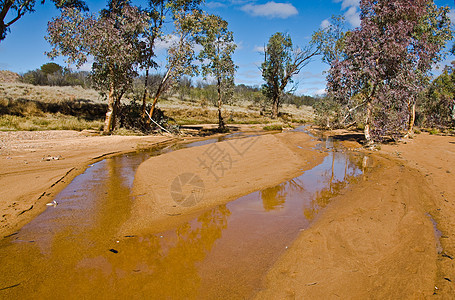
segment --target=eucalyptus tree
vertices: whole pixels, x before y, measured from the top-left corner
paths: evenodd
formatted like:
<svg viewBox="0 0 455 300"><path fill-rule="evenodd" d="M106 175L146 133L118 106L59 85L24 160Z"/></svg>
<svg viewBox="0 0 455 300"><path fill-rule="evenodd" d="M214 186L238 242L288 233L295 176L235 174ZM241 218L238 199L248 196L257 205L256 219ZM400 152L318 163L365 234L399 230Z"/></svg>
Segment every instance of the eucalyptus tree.
<svg viewBox="0 0 455 300"><path fill-rule="evenodd" d="M449 28L448 8L437 8L433 1L425 0L410 1L406 0L360 0L361 16L361 26L347 33L345 37L342 57L332 60L328 78L328 94L347 111L353 112L353 115L363 120L365 138L368 145L384 136L399 137L413 129L415 103L418 95L428 83L432 64L441 60L440 52L451 37L451 32Z"/></svg>
<svg viewBox="0 0 455 300"><path fill-rule="evenodd" d="M446 66L441 75L438 76L431 84L422 98L422 101L419 102L419 106L421 115L421 122L428 126L455 127L455 76L453 63L452 61L452 66Z"/></svg>
<svg viewBox="0 0 455 300"><path fill-rule="evenodd" d="M10 27L25 15L25 14L34 12L35 8L36 0L0 0L0 41L4 40L7 34L10 30ZM54 3L56 8L60 9L69 8L75 8L81 10L87 11L88 9L84 1L78 0L52 0ZM39 1L44 5L44 0ZM7 17L12 16L9 18Z"/></svg>
<svg viewBox="0 0 455 300"><path fill-rule="evenodd" d="M203 13L199 6L202 0L181 0L177 1L169 1L167 6L170 10L174 28L173 32L162 39L170 43L167 53L166 59L167 63L165 68L166 70L155 92L150 110L149 115L152 116L158 101L161 95L175 84L184 76L193 76L198 74L198 67L194 64L196 56L196 37L200 31Z"/></svg>
<svg viewBox="0 0 455 300"><path fill-rule="evenodd" d="M272 118L277 118L282 100L283 93L288 85L293 82L293 77L299 73L303 67L304 67L310 62L311 58L318 54L320 50L320 46L313 42L304 48L294 47L290 35L278 32L271 36L264 50L265 56L264 61L260 67L265 84L262 87L263 94L272 101Z"/></svg>
<svg viewBox="0 0 455 300"><path fill-rule="evenodd" d="M137 69L140 59L140 39L146 28L148 21L148 16L136 7L131 5L129 0L111 0L108 4L108 8L101 11L99 15L84 14L74 9L65 9L59 17L53 19L48 25L48 34L47 39L52 46L51 52L47 53L49 57L66 56L68 63L74 63L79 67L88 61L89 56L93 56L92 78L96 88L107 98L108 104L104 127L104 132L111 132L115 127L115 119L120 101L125 92L131 87L133 78L137 75Z"/></svg>
<svg viewBox="0 0 455 300"><path fill-rule="evenodd" d="M217 89L217 102L218 110L219 130L225 130L225 125L222 115L222 105L227 99L232 97L234 86L234 77L236 66L233 61L232 56L236 48L234 41L233 32L228 30L228 22L224 20L220 17L215 15L207 15L203 18L202 27L202 31L197 40L199 44L203 47L198 56L202 66L202 74L206 80L210 77L215 78Z"/></svg>
<svg viewBox="0 0 455 300"><path fill-rule="evenodd" d="M139 44L140 50L140 69L145 70L144 85L144 90L142 100L142 117L145 118L146 106L148 95L149 72L150 68L157 68L158 64L155 60L156 55L155 52L156 42L162 35L162 30L167 10L167 0L149 0L148 8L144 10L149 17L148 29L145 32L143 39Z"/></svg>

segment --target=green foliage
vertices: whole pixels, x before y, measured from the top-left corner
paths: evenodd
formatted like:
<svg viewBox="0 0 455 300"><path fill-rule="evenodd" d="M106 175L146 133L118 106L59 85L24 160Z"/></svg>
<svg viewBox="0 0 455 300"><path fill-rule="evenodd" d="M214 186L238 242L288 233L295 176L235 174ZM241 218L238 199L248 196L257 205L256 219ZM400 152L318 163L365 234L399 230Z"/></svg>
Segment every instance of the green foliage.
<svg viewBox="0 0 455 300"><path fill-rule="evenodd" d="M314 103L313 107L314 107L316 115L316 119L315 120L316 124L322 127L329 129L335 128L339 128L345 126L342 123L343 118L341 112L342 111L340 103L336 101L332 98L327 96Z"/></svg>
<svg viewBox="0 0 455 300"><path fill-rule="evenodd" d="M63 68L59 65L55 63L51 62L49 63L43 64L40 68L40 69L44 74L48 75L53 74L59 72L60 74L63 70Z"/></svg>
<svg viewBox="0 0 455 300"><path fill-rule="evenodd" d="M270 37L265 52L265 59L261 66L262 76L266 83L262 87L263 94L273 102L274 117L277 117L278 113L276 109L280 105L282 89L288 82L292 83L292 79L286 72L290 69L292 64L294 64L292 56L293 44L290 36L279 32L278 32Z"/></svg>
<svg viewBox="0 0 455 300"><path fill-rule="evenodd" d="M219 115L219 129L223 130L225 126L222 116L221 107L226 100L232 98L234 83L234 75L236 68L232 58L232 55L236 48L232 32L228 30L228 23L220 17L213 15L207 15L203 18L201 34L197 36L197 41L203 48L200 52L198 57L202 65L202 74L206 80L208 76L213 76L216 82L218 98L217 102Z"/></svg>
<svg viewBox="0 0 455 300"><path fill-rule="evenodd" d="M80 86L84 88L90 88L92 85L92 81L89 72L85 71L72 72L71 70L67 69L50 73L43 72L40 68L35 70L29 71L22 75L21 79L20 77L21 82L27 83L35 85L48 86Z"/></svg>
<svg viewBox="0 0 455 300"><path fill-rule="evenodd" d="M166 59L167 63L165 73L158 85L149 114L152 115L156 104L162 94L170 89L182 79L185 75L190 76L198 75L198 68L194 63L196 52L195 54L196 36L201 30L201 23L203 18L203 14L199 7L201 0L182 0L180 1L170 1L167 6L170 10L174 27L172 33L162 39L170 41L175 40L171 44L168 50ZM143 114L145 117L145 101L143 101Z"/></svg>
<svg viewBox="0 0 455 300"><path fill-rule="evenodd" d="M306 95L300 96L295 95L291 93L286 93L283 97L283 104L292 104L296 106L298 108L302 106L310 106L314 107L319 101L319 99L315 97Z"/></svg>
<svg viewBox="0 0 455 300"><path fill-rule="evenodd" d="M330 65L333 61L340 60L343 55L343 50L345 46L345 41L346 33L344 29L345 20L343 16L333 16L329 22L325 27L321 27L318 31L314 32L312 38L312 43L319 45L320 49L320 53L322 56L322 61Z"/></svg>
<svg viewBox="0 0 455 300"><path fill-rule="evenodd" d="M79 66L88 61L88 56L93 56L94 62L92 66L92 78L95 86L108 100L108 109L105 122L105 131L109 132L114 129L117 109L123 96L132 86L132 80L137 74L137 68L140 63L141 55L140 48L141 38L146 29L149 18L146 13L140 11L137 7L131 6L129 0L111 0L108 4L108 8L101 11L99 16L83 14L74 9L65 9L60 17L54 19L48 25L48 35L47 39L54 48L47 54L52 58L58 56L66 56L69 63L75 63Z"/></svg>
<svg viewBox="0 0 455 300"><path fill-rule="evenodd" d="M265 126L264 125L263 130L270 131L282 131L283 128L282 125L278 124L273 124L271 125Z"/></svg>
<svg viewBox="0 0 455 300"><path fill-rule="evenodd" d="M34 7L37 0L2 0L0 3L0 42L5 39L7 34L10 30L10 26L16 22L23 16L27 13L34 12ZM74 8L79 10L83 10L87 11L88 9L84 1L78 0L52 0L54 3L56 8L60 9L65 8ZM8 16L11 19L6 20ZM44 0L40 2L43 4Z"/></svg>
<svg viewBox="0 0 455 300"><path fill-rule="evenodd" d="M454 66L444 68L443 73L434 80L423 96L418 104L418 112L421 125L431 127L437 126L442 127L455 127L455 81Z"/></svg>
<svg viewBox="0 0 455 300"><path fill-rule="evenodd" d="M440 134L440 133L439 129L435 128L433 128L429 130L429 134L432 135L436 135Z"/></svg>
<svg viewBox="0 0 455 300"><path fill-rule="evenodd" d="M316 43L312 43L304 48L294 48L291 38L288 34L278 32L271 36L265 49L265 54L264 61L261 66L262 76L266 84L262 85L263 94L272 102L272 118L278 117L278 112L279 108L282 103L282 96L288 84L293 82L292 78L299 73L302 68L308 64L311 58L319 53L321 47ZM291 90L295 90L295 85Z"/></svg>

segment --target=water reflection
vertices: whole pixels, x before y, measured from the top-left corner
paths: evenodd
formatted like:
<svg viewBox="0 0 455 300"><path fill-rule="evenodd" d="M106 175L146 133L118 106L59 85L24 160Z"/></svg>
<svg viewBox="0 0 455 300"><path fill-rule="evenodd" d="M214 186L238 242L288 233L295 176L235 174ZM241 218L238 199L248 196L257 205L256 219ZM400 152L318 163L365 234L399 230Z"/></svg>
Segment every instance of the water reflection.
<svg viewBox="0 0 455 300"><path fill-rule="evenodd" d="M315 191L311 197L311 201L309 206L304 208L304 216L309 220L313 220L319 211L327 206L334 197L340 194L355 177L363 173L362 165L363 155L352 153L338 152L332 151L325 159L323 164L315 168L317 169L324 165L327 167L320 170L322 176L320 178L321 182L318 184L322 187Z"/></svg>
<svg viewBox="0 0 455 300"><path fill-rule="evenodd" d="M283 184L250 194L228 204L219 206L203 213L193 220L159 234L146 236L131 236L119 241L114 239L120 226L128 219L132 201L130 194L135 172L139 164L151 156L169 152L184 146L178 144L164 147L151 153L144 152L107 159L94 165L70 184L57 197L58 207L50 208L26 226L17 234L0 242L0 263L2 267L0 274L0 297L28 298L32 295L36 298L82 298L88 295L92 298L190 298L248 298L260 287L263 276L267 271L297 236L302 228L307 227L318 212L328 204L331 198L339 193L366 168L369 162L360 154L329 151L322 164ZM334 149L333 141L328 141L322 149ZM217 142L217 138L203 143Z"/></svg>
<svg viewBox="0 0 455 300"><path fill-rule="evenodd" d="M285 185L280 185L274 187L268 188L262 191L261 192L261 197L263 202L263 206L266 211L268 211L280 209L284 207L284 202L285 204L287 194Z"/></svg>

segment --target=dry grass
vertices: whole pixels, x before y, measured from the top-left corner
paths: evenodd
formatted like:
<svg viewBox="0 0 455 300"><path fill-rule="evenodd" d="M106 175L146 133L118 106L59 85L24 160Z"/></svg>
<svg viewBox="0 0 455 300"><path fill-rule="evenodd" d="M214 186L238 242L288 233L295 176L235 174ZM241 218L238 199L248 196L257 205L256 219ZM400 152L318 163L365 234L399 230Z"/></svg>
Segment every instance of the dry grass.
<svg viewBox="0 0 455 300"><path fill-rule="evenodd" d="M48 130L63 129L79 130L88 129L101 129L106 109L106 103L95 90L85 89L81 87L36 86L28 84L15 82L0 82L0 130ZM270 112L261 113L261 107L249 101L238 101L233 105L223 105L223 116L226 124L270 124L283 127L292 122L299 123L311 122L315 116L312 107L302 107L298 109L293 105L284 105L281 109L281 117L277 120L273 120L269 117ZM211 124L218 123L218 113L217 108L199 100L181 100L176 97L169 97L158 102L158 107L164 111L165 115L171 118L171 124L185 125L194 124ZM118 134L134 134L131 132L119 131ZM129 102L126 98L123 102Z"/></svg>
<svg viewBox="0 0 455 300"><path fill-rule="evenodd" d="M25 116L4 115L0 116L0 131L6 131L23 130L27 131L48 130L76 130L80 131L86 129L101 130L103 126L103 121L99 120L89 121L80 118L58 114L48 114L43 116Z"/></svg>
<svg viewBox="0 0 455 300"><path fill-rule="evenodd" d="M241 101L233 105L223 105L223 116L226 123L231 124L266 124L274 122L289 123L289 122L302 123L311 122L314 118L314 111L312 107L303 106L298 108L294 105L284 105L281 109L281 116L279 120L272 120L269 116L271 112L266 112L265 115L260 114L261 108L248 101ZM185 101L175 98L169 98L158 103L158 107L164 111L166 115L175 120L178 125L218 123L218 112L216 107L203 105L199 102L189 101Z"/></svg>
<svg viewBox="0 0 455 300"><path fill-rule="evenodd" d="M2 82L0 85L0 130L26 130L30 131L43 130L76 130L93 129L98 130L102 129L103 122L102 122L105 112L105 105L95 90L87 90L80 87L62 87L36 86L24 83L10 82Z"/></svg>
<svg viewBox="0 0 455 300"><path fill-rule="evenodd" d="M0 83L6 82L11 83L18 82L18 81L20 77L18 74L10 71L4 70L0 70Z"/></svg>
<svg viewBox="0 0 455 300"><path fill-rule="evenodd" d="M0 82L0 99L14 100L21 99L33 100L48 103L57 103L63 101L82 99L90 101L94 103L103 103L104 101L100 96L98 92L92 89L85 89L79 86L67 86L63 87L55 86L36 86L24 83L10 83Z"/></svg>

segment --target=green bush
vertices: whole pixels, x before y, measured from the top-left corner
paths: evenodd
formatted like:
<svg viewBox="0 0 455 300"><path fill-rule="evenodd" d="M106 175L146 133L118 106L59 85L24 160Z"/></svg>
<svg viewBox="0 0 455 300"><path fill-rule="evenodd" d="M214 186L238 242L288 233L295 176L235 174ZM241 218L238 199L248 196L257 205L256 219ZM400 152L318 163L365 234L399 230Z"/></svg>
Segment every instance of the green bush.
<svg viewBox="0 0 455 300"><path fill-rule="evenodd" d="M271 124L273 125L264 126L263 129L267 131L282 131L283 128L282 125L278 124Z"/></svg>

